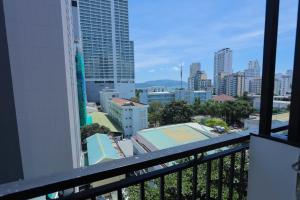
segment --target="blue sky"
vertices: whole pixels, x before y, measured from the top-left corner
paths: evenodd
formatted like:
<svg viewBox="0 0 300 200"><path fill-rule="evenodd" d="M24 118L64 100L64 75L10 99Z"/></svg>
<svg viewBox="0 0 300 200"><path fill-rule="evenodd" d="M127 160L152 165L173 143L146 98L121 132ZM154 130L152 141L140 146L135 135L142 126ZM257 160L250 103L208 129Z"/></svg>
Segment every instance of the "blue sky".
<svg viewBox="0 0 300 200"><path fill-rule="evenodd" d="M180 80L180 74L179 67L180 63L184 63L183 80L187 80L189 65L193 62L201 62L202 70L206 71L209 77L212 78L214 53L223 48L228 47L233 50L233 70L238 71L246 68L249 60L256 59L262 64L265 9L265 0L129 0L129 15L130 37L135 43L135 56L136 82L142 82L150 80L167 79ZM279 31L276 70L278 72L283 72L291 68L293 64L297 9L297 0L282 0L280 6Z"/></svg>

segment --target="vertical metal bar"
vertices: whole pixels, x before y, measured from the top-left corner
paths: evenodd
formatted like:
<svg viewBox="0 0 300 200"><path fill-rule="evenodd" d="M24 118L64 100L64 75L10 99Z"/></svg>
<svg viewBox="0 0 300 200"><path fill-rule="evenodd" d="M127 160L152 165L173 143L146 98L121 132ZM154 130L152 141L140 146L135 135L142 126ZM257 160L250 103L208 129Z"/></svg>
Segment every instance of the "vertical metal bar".
<svg viewBox="0 0 300 200"><path fill-rule="evenodd" d="M210 200L210 194L211 188L210 190L211 186L211 161L208 161L207 164L207 168L206 183L206 199L209 200Z"/></svg>
<svg viewBox="0 0 300 200"><path fill-rule="evenodd" d="M144 200L145 198L145 193L144 182L143 182L141 183L140 184L140 200Z"/></svg>
<svg viewBox="0 0 300 200"><path fill-rule="evenodd" d="M120 188L117 190L118 200L122 200L123 199L122 194L122 189Z"/></svg>
<svg viewBox="0 0 300 200"><path fill-rule="evenodd" d="M160 179L160 199L163 200L165 199L164 186L165 188L164 180L164 176L161 176Z"/></svg>
<svg viewBox="0 0 300 200"><path fill-rule="evenodd" d="M243 199L244 195L244 175L245 159L245 150L241 151L240 169L240 173L239 188L240 186L239 191L239 198L240 200Z"/></svg>
<svg viewBox="0 0 300 200"><path fill-rule="evenodd" d="M234 177L235 161L235 154L232 154L230 157L230 168L229 183L229 188L228 199L231 200L233 197L233 185Z"/></svg>
<svg viewBox="0 0 300 200"><path fill-rule="evenodd" d="M295 45L294 62L294 68L293 73L292 90L291 99L290 112L289 129L288 136L288 140L299 144L300 142L300 103L299 105L300 99L300 77L299 79L300 71L300 20L300 2L298 2L298 13L297 20L296 41Z"/></svg>
<svg viewBox="0 0 300 200"><path fill-rule="evenodd" d="M219 158L218 174L218 200L222 200L222 191L223 183L222 185L223 179L223 157Z"/></svg>
<svg viewBox="0 0 300 200"><path fill-rule="evenodd" d="M182 198L182 171L178 171L177 174L177 200L181 200Z"/></svg>
<svg viewBox="0 0 300 200"><path fill-rule="evenodd" d="M197 165L196 163L197 159L197 155L194 155L194 162L195 160L193 167L193 172L192 187L192 199L195 200L196 200L197 196Z"/></svg>
<svg viewBox="0 0 300 200"><path fill-rule="evenodd" d="M276 56L277 40L278 26L279 4L279 0L267 0L266 7L265 25L264 44L263 64L262 81L261 92L260 115L260 120L259 135L265 135L269 136L270 134L272 118L273 97L274 93L274 80L275 72Z"/></svg>

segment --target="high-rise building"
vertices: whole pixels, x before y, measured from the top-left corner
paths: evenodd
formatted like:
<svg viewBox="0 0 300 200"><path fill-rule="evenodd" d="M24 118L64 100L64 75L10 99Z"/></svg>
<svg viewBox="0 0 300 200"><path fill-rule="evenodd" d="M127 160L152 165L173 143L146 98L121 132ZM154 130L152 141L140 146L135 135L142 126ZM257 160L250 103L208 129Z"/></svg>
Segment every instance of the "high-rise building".
<svg viewBox="0 0 300 200"><path fill-rule="evenodd" d="M221 81L220 83L221 78L219 76L221 73L226 74L231 74L232 72L232 50L229 48L225 48L221 50L220 50L217 52L215 52L214 61L214 83L215 93L219 94L220 92L220 87Z"/></svg>
<svg viewBox="0 0 300 200"><path fill-rule="evenodd" d="M277 78L278 83L278 87L277 91L276 91L278 95L284 96L289 95L291 94L292 78L293 77L292 72L293 71L288 70L286 73L286 74L279 73L275 75L276 80Z"/></svg>
<svg viewBox="0 0 300 200"><path fill-rule="evenodd" d="M211 90L212 85L211 84L211 79L207 79L207 76L205 72L203 71L198 71L193 78L194 80L194 90L198 91L203 90L208 91L206 90Z"/></svg>
<svg viewBox="0 0 300 200"><path fill-rule="evenodd" d="M252 94L261 94L261 83L262 79L260 78L253 78L255 79L251 79L249 82L249 90L248 92Z"/></svg>
<svg viewBox="0 0 300 200"><path fill-rule="evenodd" d="M82 32L85 69L85 73L87 85L87 97L89 101L99 102L99 93L102 89L107 88L115 89L120 93L120 97L125 98L130 98L134 96L134 46L133 41L129 40L128 7L128 0L98 0L94 1L86 0L79 0L80 16L80 23Z"/></svg>
<svg viewBox="0 0 300 200"><path fill-rule="evenodd" d="M199 63L192 63L190 66L190 77L191 77L195 76L197 72L201 70L201 64Z"/></svg>
<svg viewBox="0 0 300 200"><path fill-rule="evenodd" d="M81 152L77 92L74 43L71 0L53 0L49 1L33 0L20 1L16 0L2 0L0 4L0 64L1 68L0 79L0 87L2 92L0 108L2 117L0 124L1 129L0 152L6 157L4 162L1 162L0 169L0 183L22 179L30 179L66 171L80 166L81 160Z"/></svg>
<svg viewBox="0 0 300 200"><path fill-rule="evenodd" d="M201 64L199 63L192 63L190 66L190 73L188 79L188 89L190 90L194 90L195 88L194 89L195 82L194 84L195 77L197 73L198 72L199 72L201 68Z"/></svg>
<svg viewBox="0 0 300 200"><path fill-rule="evenodd" d="M261 73L260 66L258 62L258 60L252 60L248 62L248 67L245 71L244 69L245 77L245 92L250 92L250 88L249 84L251 80L259 78Z"/></svg>
<svg viewBox="0 0 300 200"><path fill-rule="evenodd" d="M245 77L243 72L236 72L238 73L233 73L225 76L223 80L224 88L226 90L222 92L225 94L233 97L240 96L244 95L245 83Z"/></svg>

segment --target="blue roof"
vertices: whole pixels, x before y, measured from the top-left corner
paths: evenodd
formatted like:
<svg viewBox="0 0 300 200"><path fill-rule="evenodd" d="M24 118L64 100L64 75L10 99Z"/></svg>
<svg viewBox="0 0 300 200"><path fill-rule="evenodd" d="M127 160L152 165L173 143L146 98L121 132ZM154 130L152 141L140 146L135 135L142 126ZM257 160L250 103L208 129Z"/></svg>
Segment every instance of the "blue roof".
<svg viewBox="0 0 300 200"><path fill-rule="evenodd" d="M117 151L113 146L111 141L107 135L106 134L102 134L96 133L86 139L87 143L87 144L88 164L91 165L96 164L100 162L104 162L110 160L119 159L120 157Z"/></svg>

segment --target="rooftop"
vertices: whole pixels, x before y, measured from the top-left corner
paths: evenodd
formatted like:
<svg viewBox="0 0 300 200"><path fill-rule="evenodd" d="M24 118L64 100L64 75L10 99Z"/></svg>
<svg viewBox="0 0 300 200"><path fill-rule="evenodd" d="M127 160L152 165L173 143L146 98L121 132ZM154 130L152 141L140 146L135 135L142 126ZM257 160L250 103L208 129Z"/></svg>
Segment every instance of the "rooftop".
<svg viewBox="0 0 300 200"><path fill-rule="evenodd" d="M87 145L88 163L89 165L98 164L96 163L119 159L120 157L117 150L113 147L111 140L110 140L108 136L109 135L97 133L87 138Z"/></svg>
<svg viewBox="0 0 300 200"><path fill-rule="evenodd" d="M224 94L216 96L215 97L214 95L213 100L218 101L232 101L236 100L232 97Z"/></svg>
<svg viewBox="0 0 300 200"><path fill-rule="evenodd" d="M146 106L146 105L139 103L137 103L127 99L117 98L113 98L112 101L113 102L119 105L120 106L133 106L142 107Z"/></svg>
<svg viewBox="0 0 300 200"><path fill-rule="evenodd" d="M137 141L147 147L149 151L159 150L184 144L197 141L204 140L208 139L215 136L211 132L212 128L204 126L197 123L185 123L183 124L170 125L161 127L142 130L137 133L136 138Z"/></svg>
<svg viewBox="0 0 300 200"><path fill-rule="evenodd" d="M114 121L109 118L108 114L101 112L94 112L90 114L92 118L93 123L98 123L98 124L106 127L110 129L111 132L118 132L122 133L123 132L121 128L115 123L114 122Z"/></svg>

